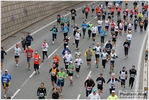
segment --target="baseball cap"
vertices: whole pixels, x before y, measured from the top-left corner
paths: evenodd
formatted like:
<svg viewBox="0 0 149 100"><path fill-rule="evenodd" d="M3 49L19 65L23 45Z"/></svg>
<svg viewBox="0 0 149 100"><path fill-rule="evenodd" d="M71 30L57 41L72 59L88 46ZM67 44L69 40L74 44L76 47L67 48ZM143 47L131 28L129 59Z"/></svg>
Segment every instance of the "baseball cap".
<svg viewBox="0 0 149 100"><path fill-rule="evenodd" d="M6 70L5 68L5 72L8 72L7 68Z"/></svg>
<svg viewBox="0 0 149 100"><path fill-rule="evenodd" d="M115 91L113 90L111 91L115 93Z"/></svg>
<svg viewBox="0 0 149 100"><path fill-rule="evenodd" d="M35 53L38 53L37 49Z"/></svg>
<svg viewBox="0 0 149 100"><path fill-rule="evenodd" d="M73 63L71 60L70 63Z"/></svg>
<svg viewBox="0 0 149 100"><path fill-rule="evenodd" d="M16 44L17 47L19 44Z"/></svg>
<svg viewBox="0 0 149 100"><path fill-rule="evenodd" d="M97 92L97 89L95 88L93 88L93 92Z"/></svg>
<svg viewBox="0 0 149 100"><path fill-rule="evenodd" d="M68 48L68 44L66 47Z"/></svg>
<svg viewBox="0 0 149 100"><path fill-rule="evenodd" d="M64 70L64 68L60 68L60 70Z"/></svg>
<svg viewBox="0 0 149 100"><path fill-rule="evenodd" d="M115 75L115 73L110 74L113 75Z"/></svg>

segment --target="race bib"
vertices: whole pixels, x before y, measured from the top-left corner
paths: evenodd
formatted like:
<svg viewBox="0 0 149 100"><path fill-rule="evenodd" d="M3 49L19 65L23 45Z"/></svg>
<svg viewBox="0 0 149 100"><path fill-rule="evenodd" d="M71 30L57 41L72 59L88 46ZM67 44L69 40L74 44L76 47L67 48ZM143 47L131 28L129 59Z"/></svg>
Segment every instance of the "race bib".
<svg viewBox="0 0 149 100"><path fill-rule="evenodd" d="M42 97L44 96L44 93L40 93L39 96Z"/></svg>
<svg viewBox="0 0 149 100"><path fill-rule="evenodd" d="M87 90L90 91L91 91L92 87L87 87Z"/></svg>
<svg viewBox="0 0 149 100"><path fill-rule="evenodd" d="M63 77L59 77L59 80L63 80Z"/></svg>
<svg viewBox="0 0 149 100"><path fill-rule="evenodd" d="M3 79L3 83L6 83L7 81L7 79Z"/></svg>

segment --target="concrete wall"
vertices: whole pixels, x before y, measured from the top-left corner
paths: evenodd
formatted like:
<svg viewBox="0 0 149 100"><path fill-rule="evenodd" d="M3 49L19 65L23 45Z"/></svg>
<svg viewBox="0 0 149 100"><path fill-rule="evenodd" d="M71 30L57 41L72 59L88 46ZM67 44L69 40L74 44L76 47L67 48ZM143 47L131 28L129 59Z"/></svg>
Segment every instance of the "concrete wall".
<svg viewBox="0 0 149 100"><path fill-rule="evenodd" d="M1 36L2 40L10 36L19 30L23 29L23 28L28 26L50 15L60 10L71 6L75 4L79 3L79 1L1 1Z"/></svg>

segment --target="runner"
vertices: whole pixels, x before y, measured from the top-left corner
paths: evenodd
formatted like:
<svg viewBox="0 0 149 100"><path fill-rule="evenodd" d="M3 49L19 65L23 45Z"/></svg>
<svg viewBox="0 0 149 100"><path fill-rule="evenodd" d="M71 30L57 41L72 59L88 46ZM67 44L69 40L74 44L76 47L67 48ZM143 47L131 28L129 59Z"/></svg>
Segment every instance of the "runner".
<svg viewBox="0 0 149 100"><path fill-rule="evenodd" d="M57 36L58 28L57 30L56 25L54 25L54 27L49 31L52 31L52 46L54 44L54 40L57 40Z"/></svg>
<svg viewBox="0 0 149 100"><path fill-rule="evenodd" d="M96 10L96 15L98 19L98 12L100 12L100 9L99 5L97 5Z"/></svg>
<svg viewBox="0 0 149 100"><path fill-rule="evenodd" d="M48 59L48 55L47 52L49 47L46 41L47 40L44 40L41 47L42 48L42 52L43 58L42 62L44 62L45 55Z"/></svg>
<svg viewBox="0 0 149 100"><path fill-rule="evenodd" d="M137 31L138 21L137 17L134 21L134 29L136 33Z"/></svg>
<svg viewBox="0 0 149 100"><path fill-rule="evenodd" d="M127 15L127 11L125 9L123 12L123 20L126 20Z"/></svg>
<svg viewBox="0 0 149 100"><path fill-rule="evenodd" d="M144 21L144 30L146 31L148 24L148 18L146 17Z"/></svg>
<svg viewBox="0 0 149 100"><path fill-rule="evenodd" d="M88 95L91 94L92 90L95 85L94 79L93 81L91 74L89 77L88 75L88 79L85 81L84 85L86 89L86 97L90 96Z"/></svg>
<svg viewBox="0 0 149 100"><path fill-rule="evenodd" d="M123 45L124 47L124 51L125 59L128 58L128 52L130 45L130 44L127 39L126 40Z"/></svg>
<svg viewBox="0 0 149 100"><path fill-rule="evenodd" d="M116 87L116 81L121 82L116 78L115 77L115 73L113 73L112 72L111 77L107 82L107 85L110 81L109 87L110 95L113 89L114 91Z"/></svg>
<svg viewBox="0 0 149 100"><path fill-rule="evenodd" d="M87 68L90 68L91 66L91 60L94 53L91 49L91 47L89 47L85 52L84 54L86 58L87 64Z"/></svg>
<svg viewBox="0 0 149 100"><path fill-rule="evenodd" d="M129 47L131 44L132 36L131 31L128 31L128 33L126 37L129 43Z"/></svg>
<svg viewBox="0 0 149 100"><path fill-rule="evenodd" d="M103 8L102 13L102 19L104 22L106 15L106 8Z"/></svg>
<svg viewBox="0 0 149 100"><path fill-rule="evenodd" d="M130 12L130 21L133 20L133 14L134 14L133 10L128 11Z"/></svg>
<svg viewBox="0 0 149 100"><path fill-rule="evenodd" d="M108 52L107 54L106 49L103 49L103 52L101 53L102 65L103 70L105 70L106 64L108 60Z"/></svg>
<svg viewBox="0 0 149 100"><path fill-rule="evenodd" d="M70 61L70 63L67 70L68 70L68 74L70 83L70 85L73 85L73 72L75 69L75 68L72 61Z"/></svg>
<svg viewBox="0 0 149 100"><path fill-rule="evenodd" d="M30 63L32 58L33 50L32 48L31 50L31 46L28 46L27 50L26 48L26 54L28 65L28 69L31 70Z"/></svg>
<svg viewBox="0 0 149 100"><path fill-rule="evenodd" d="M115 47L116 45L116 37L117 39L116 33L112 33L112 46Z"/></svg>
<svg viewBox="0 0 149 100"><path fill-rule="evenodd" d="M140 26L140 33L144 32L143 31L143 28L144 24L143 20L140 20L140 24L139 22Z"/></svg>
<svg viewBox="0 0 149 100"><path fill-rule="evenodd" d="M133 25L130 21L128 24L128 31L131 31L132 29L132 25Z"/></svg>
<svg viewBox="0 0 149 100"><path fill-rule="evenodd" d="M112 47L113 48L110 40L109 40L105 47L106 51L110 57L111 51Z"/></svg>
<svg viewBox="0 0 149 100"><path fill-rule="evenodd" d="M77 77L79 77L79 74L81 66L83 63L83 61L80 57L80 55L78 55L74 62L75 64L75 69L77 73Z"/></svg>
<svg viewBox="0 0 149 100"><path fill-rule="evenodd" d="M118 37L118 33L119 27L118 29L118 24L116 24L115 27L115 31L116 39Z"/></svg>
<svg viewBox="0 0 149 100"><path fill-rule="evenodd" d="M127 30L129 24L127 18L124 22L124 31L126 34Z"/></svg>
<svg viewBox="0 0 149 100"><path fill-rule="evenodd" d="M124 25L123 22L120 22L119 25L119 33L122 37L122 33Z"/></svg>
<svg viewBox="0 0 149 100"><path fill-rule="evenodd" d="M104 28L102 28L101 32L100 30L101 40L101 45L103 46L104 45L104 41L106 34L106 32Z"/></svg>
<svg viewBox="0 0 149 100"><path fill-rule="evenodd" d="M60 99L60 96L58 91L57 88L54 88L54 90L52 94L52 97L50 98L55 99Z"/></svg>
<svg viewBox="0 0 149 100"><path fill-rule="evenodd" d="M112 6L111 9L111 13L113 19L114 16L115 6Z"/></svg>
<svg viewBox="0 0 149 100"><path fill-rule="evenodd" d="M26 48L26 34L25 32L21 39L22 47L24 50L25 52Z"/></svg>
<svg viewBox="0 0 149 100"><path fill-rule="evenodd" d="M116 94L115 96L115 91L113 89L111 95L106 99L109 100L118 100L118 96Z"/></svg>
<svg viewBox="0 0 149 100"><path fill-rule="evenodd" d="M137 70L135 69L135 65L132 65L132 69L129 70L129 77L130 75L129 80L129 85L130 89L132 89L134 81L135 81L135 75L137 75Z"/></svg>
<svg viewBox="0 0 149 100"><path fill-rule="evenodd" d="M128 77L127 71L125 67L123 67L121 71L119 73L119 78L121 81L121 87L123 91L125 87L125 82L127 79L127 75Z"/></svg>
<svg viewBox="0 0 149 100"><path fill-rule="evenodd" d="M96 25L94 25L91 29L92 33L92 37L93 45L94 45L96 34L98 30L97 29Z"/></svg>
<svg viewBox="0 0 149 100"><path fill-rule="evenodd" d="M66 49L65 48L62 52L63 57L67 52L68 50L70 54L71 52L71 51L68 46L67 44Z"/></svg>
<svg viewBox="0 0 149 100"><path fill-rule="evenodd" d="M108 33L109 27L109 20L108 17L105 21L105 25L106 33Z"/></svg>
<svg viewBox="0 0 149 100"><path fill-rule="evenodd" d="M8 57L6 56L7 54L3 49L3 47L1 47L1 72L3 68L4 63L3 65L4 61L5 56Z"/></svg>
<svg viewBox="0 0 149 100"><path fill-rule="evenodd" d="M59 71L59 70L56 66L56 64L51 64L54 66L49 70L49 74L51 74L51 80L53 89L51 90L54 90L56 82L57 82L57 77L56 76Z"/></svg>
<svg viewBox="0 0 149 100"><path fill-rule="evenodd" d="M82 18L84 18L85 9L85 5L82 6L82 11L83 15Z"/></svg>
<svg viewBox="0 0 149 100"><path fill-rule="evenodd" d="M31 36L29 32L28 31L28 35L26 37L26 41L27 47L30 46L31 46L31 41L33 41L33 37Z"/></svg>
<svg viewBox="0 0 149 100"><path fill-rule="evenodd" d="M58 68L60 61L60 57L59 59L58 54L55 54L55 57L54 55L52 59L53 61L52 60L53 64L55 64L57 68Z"/></svg>
<svg viewBox="0 0 149 100"><path fill-rule="evenodd" d="M44 88L44 83L41 83L40 87L37 89L37 93L38 99L45 99L45 96L47 96L47 92L45 86Z"/></svg>
<svg viewBox="0 0 149 100"><path fill-rule="evenodd" d="M93 100L91 99L95 99L99 100L100 98L100 96L98 94L97 92L96 94L97 90L96 88L93 88L93 92L90 94L89 95L87 98Z"/></svg>
<svg viewBox="0 0 149 100"><path fill-rule="evenodd" d="M64 80L66 77L66 75L63 68L62 69L61 67L60 72L57 73L57 77L58 79L57 83L58 89L60 90L60 94L62 97L62 89L64 85Z"/></svg>
<svg viewBox="0 0 149 100"><path fill-rule="evenodd" d="M93 26L92 22L91 21L88 25L88 36L89 40L91 36L91 30Z"/></svg>
<svg viewBox="0 0 149 100"><path fill-rule="evenodd" d="M73 28L73 33L74 31L73 36L74 36L74 40L73 44L75 44L75 38L76 32L79 28L77 24L75 24L75 26Z"/></svg>
<svg viewBox="0 0 149 100"><path fill-rule="evenodd" d="M70 26L70 18L68 16L66 19L66 23L69 28Z"/></svg>
<svg viewBox="0 0 149 100"><path fill-rule="evenodd" d="M57 29L60 24L61 18L61 16L58 12L57 19Z"/></svg>
<svg viewBox="0 0 149 100"><path fill-rule="evenodd" d="M95 60L96 66L97 69L99 64L100 59L99 61L101 50L101 48L98 42L95 47L93 49L95 52L95 56L96 62Z"/></svg>
<svg viewBox="0 0 149 100"><path fill-rule="evenodd" d="M67 52L63 57L63 58L65 62L64 61L65 66L65 70L67 70L67 71L67 75L68 77L68 72L67 68L68 70L68 68L70 61L72 61L73 58L69 51L67 51Z"/></svg>
<svg viewBox="0 0 149 100"><path fill-rule="evenodd" d="M85 10L85 14L86 20L88 18L88 14L90 10L91 9L87 6L89 5L86 5Z"/></svg>
<svg viewBox="0 0 149 100"><path fill-rule="evenodd" d="M62 30L64 38L67 36L68 36L69 30L69 26L68 28L67 24L65 24Z"/></svg>
<svg viewBox="0 0 149 100"><path fill-rule="evenodd" d="M110 22L111 28L111 36L114 32L115 27L116 23L115 25L114 20L112 20L111 24Z"/></svg>
<svg viewBox="0 0 149 100"><path fill-rule="evenodd" d="M72 17L71 21L73 24L74 25L75 25L75 21L76 11L73 7L70 11L71 13L71 19Z"/></svg>
<svg viewBox="0 0 149 100"><path fill-rule="evenodd" d="M102 28L102 20L99 18L97 22L98 26L98 29L99 35Z"/></svg>
<svg viewBox="0 0 149 100"><path fill-rule="evenodd" d="M81 57L82 54L81 53L79 50L79 48L77 48L74 56L75 56L76 59L79 55Z"/></svg>
<svg viewBox="0 0 149 100"><path fill-rule="evenodd" d="M18 67L18 62L20 55L21 51L22 52L19 46L19 44L16 44L16 47L14 47L14 59L16 63L16 67Z"/></svg>
<svg viewBox="0 0 149 100"><path fill-rule="evenodd" d="M63 40L64 45L64 49L66 49L67 44L68 46L69 40L68 36L67 35Z"/></svg>
<svg viewBox="0 0 149 100"><path fill-rule="evenodd" d="M76 49L78 48L81 35L81 34L79 30L77 30L75 35L75 39Z"/></svg>
<svg viewBox="0 0 149 100"><path fill-rule="evenodd" d="M35 75L38 74L40 74L39 70L39 66L41 57L40 56L38 53L38 51L36 51L33 58L34 58L34 67Z"/></svg>
<svg viewBox="0 0 149 100"><path fill-rule="evenodd" d="M85 36L86 30L88 26L86 23L86 19L82 24L82 26L81 24L83 35L83 39Z"/></svg>
<svg viewBox="0 0 149 100"><path fill-rule="evenodd" d="M102 89L103 91L103 83L105 83L105 79L103 78L103 74L101 72L100 75L96 80L98 91L99 96L102 92L103 94Z"/></svg>
<svg viewBox="0 0 149 100"><path fill-rule="evenodd" d="M60 23L62 31L63 33L63 28L65 23L65 19L63 15L60 20Z"/></svg>
<svg viewBox="0 0 149 100"><path fill-rule="evenodd" d="M92 12L92 16L93 18L93 14L95 10L95 6L94 2L91 6Z"/></svg>
<svg viewBox="0 0 149 100"><path fill-rule="evenodd" d="M118 58L117 54L116 54L114 49L112 49L112 51L110 55L110 73L109 71L110 75L113 71L114 69L114 63L116 58Z"/></svg>
<svg viewBox="0 0 149 100"><path fill-rule="evenodd" d="M8 89L11 83L12 78L10 74L8 73L8 69L7 71L6 69L4 74L2 74L2 78L1 79L4 91L4 98L8 97L6 95L8 91Z"/></svg>
<svg viewBox="0 0 149 100"><path fill-rule="evenodd" d="M121 8L122 7L118 6L117 11L117 18L120 17L121 13Z"/></svg>

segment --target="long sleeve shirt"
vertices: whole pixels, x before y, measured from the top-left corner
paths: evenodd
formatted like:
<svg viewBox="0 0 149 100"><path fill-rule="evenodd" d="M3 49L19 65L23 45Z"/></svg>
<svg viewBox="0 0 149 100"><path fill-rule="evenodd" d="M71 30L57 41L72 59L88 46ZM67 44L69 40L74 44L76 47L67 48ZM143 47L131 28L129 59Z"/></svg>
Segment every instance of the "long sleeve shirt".
<svg viewBox="0 0 149 100"><path fill-rule="evenodd" d="M31 43L32 40L33 42L33 37L29 35L27 36L26 37L26 41L27 43Z"/></svg>

